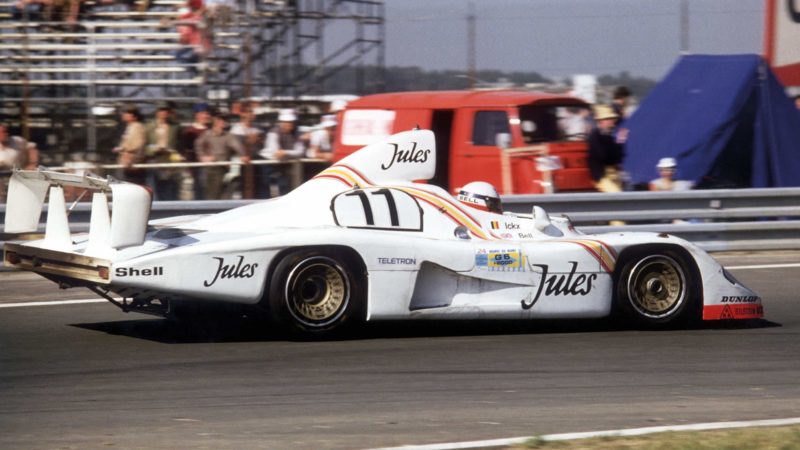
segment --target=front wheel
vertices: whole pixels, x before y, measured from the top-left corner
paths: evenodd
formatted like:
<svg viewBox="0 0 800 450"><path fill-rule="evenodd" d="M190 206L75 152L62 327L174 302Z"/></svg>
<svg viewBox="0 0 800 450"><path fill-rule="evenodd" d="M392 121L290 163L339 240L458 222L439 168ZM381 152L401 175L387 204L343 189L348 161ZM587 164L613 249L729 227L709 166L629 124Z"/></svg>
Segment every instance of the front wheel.
<svg viewBox="0 0 800 450"><path fill-rule="evenodd" d="M672 251L665 251L637 255L628 259L624 263L617 282L617 297L619 309L637 324L652 327L683 323L693 318L697 303L695 286L696 280L695 272L682 256Z"/></svg>
<svg viewBox="0 0 800 450"><path fill-rule="evenodd" d="M271 313L297 330L312 334L321 334L343 329L360 319L360 312L362 304L360 281L345 258L314 251L305 251L289 255L281 260L275 270L270 287L269 305Z"/></svg>

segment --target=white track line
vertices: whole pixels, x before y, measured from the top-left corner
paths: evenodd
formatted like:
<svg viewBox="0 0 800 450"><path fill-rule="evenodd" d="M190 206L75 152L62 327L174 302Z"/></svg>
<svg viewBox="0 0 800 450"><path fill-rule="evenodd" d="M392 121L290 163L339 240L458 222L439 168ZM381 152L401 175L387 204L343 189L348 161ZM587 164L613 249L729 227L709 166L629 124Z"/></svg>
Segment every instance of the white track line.
<svg viewBox="0 0 800 450"><path fill-rule="evenodd" d="M553 434L547 435L478 441L421 445L410 445L381 448L372 450L454 450L517 445L522 444L531 439L539 439L545 441L557 441L603 437L615 437L636 436L664 432L687 431L700 431L754 427L782 426L800 424L800 417L796 418L778 419L747 421L723 422L651 427L588 432Z"/></svg>
<svg viewBox="0 0 800 450"><path fill-rule="evenodd" d="M104 299L78 299L76 300L50 301L30 302L6 303L0 303L0 308L30 307L41 306L68 305L78 304L101 303L108 301Z"/></svg>
<svg viewBox="0 0 800 450"><path fill-rule="evenodd" d="M786 263L782 264L771 264L753 265L731 266L725 266L726 269L737 269L741 270L752 269L757 269L780 268L793 268L800 267L800 263Z"/></svg>

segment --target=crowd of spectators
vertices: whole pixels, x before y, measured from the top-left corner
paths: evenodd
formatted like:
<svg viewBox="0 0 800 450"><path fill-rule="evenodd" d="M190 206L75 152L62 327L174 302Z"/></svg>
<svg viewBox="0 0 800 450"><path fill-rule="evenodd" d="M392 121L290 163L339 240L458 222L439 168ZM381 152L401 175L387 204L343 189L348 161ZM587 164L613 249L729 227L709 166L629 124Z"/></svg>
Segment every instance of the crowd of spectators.
<svg viewBox="0 0 800 450"><path fill-rule="evenodd" d="M287 193L291 187L289 172L291 168L285 163L303 158L315 159L322 163L330 163L333 152L333 135L336 125L336 117L332 114L323 115L319 123L312 126L298 126L298 115L294 109L281 109L273 126L257 123L254 106L248 103L238 104L227 113L222 110L215 110L204 104L195 105L192 123L182 127L178 124L173 104L159 105L152 119L145 126L143 116L136 107L129 107L122 112L121 119L125 126L117 146L113 148L117 164L121 166L114 174L122 180L150 186L156 200L203 199L220 199L241 196L266 198ZM192 165L168 166L181 162L206 164ZM155 164L159 166L140 168L136 164Z"/></svg>

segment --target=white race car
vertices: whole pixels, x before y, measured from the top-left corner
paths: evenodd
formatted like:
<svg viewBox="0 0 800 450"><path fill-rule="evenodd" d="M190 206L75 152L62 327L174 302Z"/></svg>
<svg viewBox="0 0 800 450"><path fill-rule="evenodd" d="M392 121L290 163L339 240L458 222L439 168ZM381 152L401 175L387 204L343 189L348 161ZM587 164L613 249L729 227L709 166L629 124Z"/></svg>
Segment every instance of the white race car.
<svg viewBox="0 0 800 450"><path fill-rule="evenodd" d="M214 214L147 221L152 196L141 186L93 177L42 171L15 171L10 183L5 226L6 233L35 231L49 189L47 225L44 239L6 243L4 264L40 274L64 287L85 286L125 310L169 315L176 304L215 302L249 305L264 310L276 321L308 333L325 333L367 320L396 319L497 319L598 318L618 313L641 326L659 326L693 320L748 319L763 317L760 297L730 276L713 258L689 242L666 234L620 232L588 236L574 229L566 217L549 217L540 207L534 207L531 215L502 214L476 209L432 185L412 182L433 177L437 152L432 131L417 130L400 133L366 147L330 167L285 196ZM90 232L70 234L63 187L93 190ZM114 198L110 215L107 194Z"/></svg>

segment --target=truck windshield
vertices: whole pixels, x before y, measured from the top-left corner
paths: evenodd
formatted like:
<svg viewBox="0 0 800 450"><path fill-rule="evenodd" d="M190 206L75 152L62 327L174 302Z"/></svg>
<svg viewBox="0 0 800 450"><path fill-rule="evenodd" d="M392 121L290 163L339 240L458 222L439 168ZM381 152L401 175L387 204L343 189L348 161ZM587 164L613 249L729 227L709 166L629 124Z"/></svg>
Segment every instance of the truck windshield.
<svg viewBox="0 0 800 450"><path fill-rule="evenodd" d="M591 130L590 111L589 106L571 105L567 106L549 105L526 105L519 108L520 125L525 143L529 144L555 141L574 140L585 140Z"/></svg>

